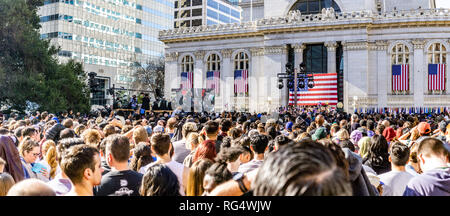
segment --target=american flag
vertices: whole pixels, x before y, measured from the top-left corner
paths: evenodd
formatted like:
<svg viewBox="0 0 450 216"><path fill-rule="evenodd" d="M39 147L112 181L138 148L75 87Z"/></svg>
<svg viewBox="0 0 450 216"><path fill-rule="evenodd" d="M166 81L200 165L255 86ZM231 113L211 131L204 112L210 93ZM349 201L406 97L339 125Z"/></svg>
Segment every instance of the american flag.
<svg viewBox="0 0 450 216"><path fill-rule="evenodd" d="M428 77L428 90L431 91L443 91L447 88L445 83L446 79L445 77L446 65L444 64L429 64Z"/></svg>
<svg viewBox="0 0 450 216"><path fill-rule="evenodd" d="M216 96L217 95L218 95L220 91L220 71L208 71L206 75L206 87L208 88L215 89Z"/></svg>
<svg viewBox="0 0 450 216"><path fill-rule="evenodd" d="M392 65L392 91L409 91L409 65L407 64L403 64L399 65Z"/></svg>
<svg viewBox="0 0 450 216"><path fill-rule="evenodd" d="M182 72L181 75L181 89L191 89L193 86L193 72Z"/></svg>
<svg viewBox="0 0 450 216"><path fill-rule="evenodd" d="M248 71L246 70L236 70L234 74L234 92L239 94L240 93L247 93L248 91Z"/></svg>
<svg viewBox="0 0 450 216"><path fill-rule="evenodd" d="M309 89L307 79L304 80L305 84L305 88L301 90L298 86L297 97L297 105L304 106L318 105L319 103L323 105L337 105L338 101L337 86L337 73L327 73L325 74L313 74L315 86L311 89ZM295 100L294 99L294 89L290 89L289 100L289 105L294 105Z"/></svg>

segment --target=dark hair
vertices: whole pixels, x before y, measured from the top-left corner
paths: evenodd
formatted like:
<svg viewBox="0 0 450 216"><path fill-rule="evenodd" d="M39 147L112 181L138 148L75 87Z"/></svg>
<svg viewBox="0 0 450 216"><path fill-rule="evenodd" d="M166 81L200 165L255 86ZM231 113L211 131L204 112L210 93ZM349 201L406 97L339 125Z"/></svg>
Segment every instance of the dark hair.
<svg viewBox="0 0 450 216"><path fill-rule="evenodd" d="M254 189L254 195L259 196L336 196L343 195L348 196L352 195L352 189L350 184L345 175L344 171L336 166L336 161L328 149L319 143L308 139L300 141L297 145L290 145L270 155L263 163L259 169L255 181L252 186Z"/></svg>
<svg viewBox="0 0 450 216"><path fill-rule="evenodd" d="M207 134L213 134L217 133L219 128L219 124L217 122L210 120L209 121L205 123L205 130Z"/></svg>
<svg viewBox="0 0 450 216"><path fill-rule="evenodd" d="M180 196L179 190L180 186L177 177L166 165L162 164L156 164L149 167L143 177L142 182L140 189L140 196Z"/></svg>
<svg viewBox="0 0 450 216"><path fill-rule="evenodd" d="M375 122L371 120L368 120L367 123L367 129L373 131L375 126Z"/></svg>
<svg viewBox="0 0 450 216"><path fill-rule="evenodd" d="M128 160L130 156L130 143L128 138L124 136L113 134L104 139L106 143L105 150L111 153L114 159L119 162L123 162L128 161Z"/></svg>
<svg viewBox="0 0 450 216"><path fill-rule="evenodd" d="M240 138L242 136L243 132L241 129L237 128L233 128L229 131L229 135L234 139Z"/></svg>
<svg viewBox="0 0 450 216"><path fill-rule="evenodd" d="M28 136L32 136L33 134L37 132L37 131L33 126L29 126L24 128L21 130L21 135L24 137Z"/></svg>
<svg viewBox="0 0 450 216"><path fill-rule="evenodd" d="M274 126L269 126L266 131L267 133L271 138L271 139L275 139L275 137L277 137L279 133L278 132Z"/></svg>
<svg viewBox="0 0 450 216"><path fill-rule="evenodd" d="M353 152L355 152L356 148L355 150L355 145L349 140L339 140L339 142L337 144L342 148L347 148L351 150Z"/></svg>
<svg viewBox="0 0 450 216"><path fill-rule="evenodd" d="M229 180L233 177L231 172L229 171L227 167L227 163L225 163L222 161L212 164L205 173L205 176L208 175L212 177L213 185L214 185L213 188L208 189L210 190L214 189L214 187Z"/></svg>
<svg viewBox="0 0 450 216"><path fill-rule="evenodd" d="M220 123L221 131L224 132L228 132L231 127L232 127L232 123L230 119L222 119Z"/></svg>
<svg viewBox="0 0 450 216"><path fill-rule="evenodd" d="M170 140L170 136L168 134L156 133L151 137L151 145L156 154L161 155L163 155L169 152L169 148L171 144Z"/></svg>
<svg viewBox="0 0 450 216"><path fill-rule="evenodd" d="M76 136L76 135L75 131L69 128L65 128L67 129L63 129L60 133L60 139L71 138L77 137Z"/></svg>
<svg viewBox="0 0 450 216"><path fill-rule="evenodd" d="M375 134L371 139L371 143L372 143L369 148L367 159L371 161L372 166L381 166L388 161L389 154L388 151L389 146L384 136Z"/></svg>
<svg viewBox="0 0 450 216"><path fill-rule="evenodd" d="M281 135L277 136L274 140L274 144L279 147L287 145L288 143L292 141L292 140L287 137L283 135Z"/></svg>
<svg viewBox="0 0 450 216"><path fill-rule="evenodd" d="M82 182L84 170L90 168L93 172L96 169L95 164L94 156L99 154L98 150L90 146L86 145L77 145L72 147L71 147L63 157L61 167L64 173L68 176L72 183L77 184Z"/></svg>
<svg viewBox="0 0 450 216"><path fill-rule="evenodd" d="M345 154L340 146L328 140L321 141L324 146L328 148L336 160L336 163L338 167L342 168L347 178L348 181L349 179L349 163L347 159L345 158Z"/></svg>
<svg viewBox="0 0 450 216"><path fill-rule="evenodd" d="M131 169L137 172L141 169L140 168L145 166L153 162L153 159L151 155L151 148L144 142L140 142L133 150L133 158L131 159L130 166Z"/></svg>
<svg viewBox="0 0 450 216"><path fill-rule="evenodd" d="M267 136L266 135L258 134L257 135L251 136L250 139L250 145L255 153L260 154L264 153L268 145L268 143L269 141Z"/></svg>
<svg viewBox="0 0 450 216"><path fill-rule="evenodd" d="M409 159L410 153L410 149L405 145L399 142L394 142L391 147L391 151L390 156L393 164L397 166L405 166L407 163Z"/></svg>
<svg viewBox="0 0 450 216"><path fill-rule="evenodd" d="M238 146L231 146L233 147L223 148L222 148L217 156L216 160L222 162L233 162L237 160L242 153L244 153L244 149L242 147Z"/></svg>
<svg viewBox="0 0 450 216"><path fill-rule="evenodd" d="M66 150L73 146L84 144L84 139L82 138L66 138L58 141L58 145L62 145L63 149L67 149Z"/></svg>

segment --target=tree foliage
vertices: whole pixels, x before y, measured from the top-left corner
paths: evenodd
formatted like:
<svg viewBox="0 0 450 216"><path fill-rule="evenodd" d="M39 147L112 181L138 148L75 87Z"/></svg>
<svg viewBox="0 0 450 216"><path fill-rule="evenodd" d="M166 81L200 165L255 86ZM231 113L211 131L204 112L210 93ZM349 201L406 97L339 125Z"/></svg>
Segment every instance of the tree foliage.
<svg viewBox="0 0 450 216"><path fill-rule="evenodd" d="M134 75L134 80L133 84L134 88L137 88L143 90L147 90L153 93L154 98L158 98L158 91L163 95L164 83L164 79L165 63L163 57L158 59L151 59L146 62L146 64L137 63L136 68Z"/></svg>
<svg viewBox="0 0 450 216"><path fill-rule="evenodd" d="M59 64L55 56L60 49L50 45L49 40L41 40L39 30L40 26L37 11L37 7L42 5L42 0L0 0L0 106L7 106L17 110L24 111L28 101L37 103L41 110L46 110L52 112L57 112L71 109L86 113L89 109L89 102L88 95L85 91L87 88L83 80L85 76L81 65L71 61L65 64Z"/></svg>

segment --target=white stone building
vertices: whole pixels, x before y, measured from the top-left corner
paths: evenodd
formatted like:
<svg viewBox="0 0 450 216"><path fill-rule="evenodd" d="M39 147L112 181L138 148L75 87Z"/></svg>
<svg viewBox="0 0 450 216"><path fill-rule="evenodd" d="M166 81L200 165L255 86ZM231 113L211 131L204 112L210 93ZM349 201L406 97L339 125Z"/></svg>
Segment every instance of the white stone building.
<svg viewBox="0 0 450 216"><path fill-rule="evenodd" d="M190 70L194 73L194 88L205 88L206 73L213 64L220 68L221 78L220 95L216 96L216 111L231 110L265 111L288 104L288 94L286 87L278 90L277 73L285 72L285 64L290 60L298 69L300 62L305 62L309 71L316 73L338 73L340 78L338 84L339 101L343 103L345 111L352 111L354 107L390 107L394 108L409 107L450 107L450 80L446 74L446 91L428 91L428 64L444 64L448 71L450 44L450 9L436 9L435 0L254 0L250 7L247 0L241 2L243 22L239 24L216 25L174 29L160 32L160 40L166 44L166 72L165 95L171 95L172 90L180 87L180 73ZM409 91L392 91L392 66L396 64L408 64L410 69L409 80ZM237 96L233 93L234 73L235 69L249 69L249 94ZM218 61L212 61L213 57L218 57ZM250 12L254 18L249 19Z"/></svg>

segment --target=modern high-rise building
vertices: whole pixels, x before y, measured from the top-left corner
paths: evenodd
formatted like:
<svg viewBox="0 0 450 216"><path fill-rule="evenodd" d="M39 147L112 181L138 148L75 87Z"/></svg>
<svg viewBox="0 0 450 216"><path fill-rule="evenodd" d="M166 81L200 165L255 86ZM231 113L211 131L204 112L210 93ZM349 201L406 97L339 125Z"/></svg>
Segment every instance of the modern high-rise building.
<svg viewBox="0 0 450 216"><path fill-rule="evenodd" d="M223 0L175 0L174 23L174 28L185 27L189 27L205 25L225 24L232 23L241 23L241 9L236 4L232 4L231 1Z"/></svg>
<svg viewBox="0 0 450 216"><path fill-rule="evenodd" d="M127 88L132 88L134 66L136 62L144 64L150 60L164 57L164 44L158 40L158 32L173 27L173 13L174 5L173 0L45 0L43 5L38 12L42 26L40 30L42 39L50 39L52 44L60 47L58 58L62 63L72 58L82 63L86 72L96 72L103 91L94 94L91 103L101 105L112 104L112 96L108 95L106 90L114 85L118 88L122 87Z"/></svg>

